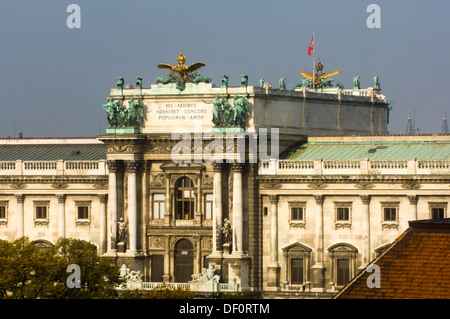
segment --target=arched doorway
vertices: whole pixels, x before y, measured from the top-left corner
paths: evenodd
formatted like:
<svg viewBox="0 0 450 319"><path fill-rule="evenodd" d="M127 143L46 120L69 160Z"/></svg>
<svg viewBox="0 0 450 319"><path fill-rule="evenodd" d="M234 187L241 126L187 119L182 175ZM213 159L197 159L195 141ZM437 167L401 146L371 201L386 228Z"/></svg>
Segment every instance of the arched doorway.
<svg viewBox="0 0 450 319"><path fill-rule="evenodd" d="M175 248L175 263L174 267L175 277L175 282L187 282L192 279L194 260L194 254L193 249L194 249L192 244L189 240L185 239L181 239L176 243Z"/></svg>

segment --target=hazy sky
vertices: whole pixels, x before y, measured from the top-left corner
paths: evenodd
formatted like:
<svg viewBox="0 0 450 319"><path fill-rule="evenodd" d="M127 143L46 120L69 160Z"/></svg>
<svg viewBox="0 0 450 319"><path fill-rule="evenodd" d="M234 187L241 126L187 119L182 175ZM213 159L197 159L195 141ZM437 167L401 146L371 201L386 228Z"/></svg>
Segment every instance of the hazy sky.
<svg viewBox="0 0 450 319"><path fill-rule="evenodd" d="M390 115L389 132L401 134L405 132L408 112L415 113L415 122L421 133L440 133L444 110L449 111L450 1L419 1L358 1L244 0L210 1L93 0L0 0L0 137L17 136L21 132L27 137L61 137L92 136L104 132L107 125L105 111L98 105L104 103L111 87L115 87L118 77L123 75L126 84L135 84L137 75L143 76L144 87L150 87L158 76L166 76L166 71L155 68L158 63L174 63L181 49L187 58L186 63L203 62L207 65L200 70L200 74L210 76L215 84L220 85L222 74L228 74L231 86L239 86L241 73L249 74L249 85L259 85L259 79L263 77L277 88L279 77L287 77L288 90L303 80L298 71L312 71L312 58L306 54L312 34L316 32L316 56L324 65L324 71L343 70L342 74L333 77L335 83L340 82L350 89L354 75L359 75L362 89L373 85L373 77L379 74L382 91L389 101L396 101ZM368 29L366 21L371 13L366 12L367 6L373 3L381 7L381 28ZM68 16L67 7L73 3L81 7L81 28L67 28L66 21Z"/></svg>

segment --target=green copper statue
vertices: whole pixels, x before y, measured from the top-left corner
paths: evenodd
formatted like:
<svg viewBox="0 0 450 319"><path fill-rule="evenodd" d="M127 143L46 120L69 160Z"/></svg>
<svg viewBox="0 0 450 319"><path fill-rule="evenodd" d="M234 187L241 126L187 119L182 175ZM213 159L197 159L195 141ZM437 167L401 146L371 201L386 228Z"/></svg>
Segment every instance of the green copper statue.
<svg viewBox="0 0 450 319"><path fill-rule="evenodd" d="M377 74L374 78L374 89L377 90L381 90L380 84L379 77Z"/></svg>
<svg viewBox="0 0 450 319"><path fill-rule="evenodd" d="M247 87L248 85L248 75L244 74L242 74L241 77L241 87Z"/></svg>
<svg viewBox="0 0 450 319"><path fill-rule="evenodd" d="M354 85L353 89L355 90L359 90L360 88L360 76L354 76L353 79L353 87Z"/></svg>
<svg viewBox="0 0 450 319"><path fill-rule="evenodd" d="M140 76L137 77L136 85L136 89L141 89L142 87L142 77Z"/></svg>
<svg viewBox="0 0 450 319"><path fill-rule="evenodd" d="M212 102L203 101L209 104L213 104L213 116L212 121L215 127L223 127L221 128L234 127L245 128L246 122L246 117L248 113L249 102L246 97L239 98L235 94L233 101L233 106L230 105L228 101L224 98L220 99L219 93Z"/></svg>
<svg viewBox="0 0 450 319"><path fill-rule="evenodd" d="M143 102L140 98L137 102L131 96L129 103L128 109L124 106L121 100L116 101L112 98L107 99L107 103L101 106L106 110L108 123L110 128L128 127L132 127L139 128L141 121L143 117Z"/></svg>
<svg viewBox="0 0 450 319"><path fill-rule="evenodd" d="M286 90L286 79L287 78L283 77L279 79L279 82L280 90Z"/></svg>

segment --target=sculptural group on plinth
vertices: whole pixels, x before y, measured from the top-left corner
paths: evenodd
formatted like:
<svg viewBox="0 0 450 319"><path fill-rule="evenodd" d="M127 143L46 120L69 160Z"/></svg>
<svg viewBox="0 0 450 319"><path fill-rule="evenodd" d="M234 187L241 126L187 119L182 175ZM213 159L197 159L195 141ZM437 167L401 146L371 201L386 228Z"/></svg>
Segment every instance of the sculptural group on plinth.
<svg viewBox="0 0 450 319"><path fill-rule="evenodd" d="M248 113L249 102L246 97L239 98L235 94L233 101L233 106L224 98L220 99L219 93L212 102L203 101L209 104L213 104L213 116L212 121L216 127L225 128L237 127L240 128L245 128L246 122L246 117Z"/></svg>
<svg viewBox="0 0 450 319"><path fill-rule="evenodd" d="M116 100L116 102L112 96L111 98L107 99L107 103L102 105L105 110L107 114L107 118L109 129L125 128L129 128L138 129L144 116L143 111L143 107L144 105L142 99L135 100L131 96L127 109L123 104L121 100Z"/></svg>

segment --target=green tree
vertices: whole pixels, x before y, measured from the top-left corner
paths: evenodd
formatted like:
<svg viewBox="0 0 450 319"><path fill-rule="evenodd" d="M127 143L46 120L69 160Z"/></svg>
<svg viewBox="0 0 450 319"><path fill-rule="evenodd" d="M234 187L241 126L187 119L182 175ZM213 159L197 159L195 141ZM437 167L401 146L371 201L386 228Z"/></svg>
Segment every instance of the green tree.
<svg viewBox="0 0 450 319"><path fill-rule="evenodd" d="M45 251L40 251L37 246L26 237L22 237L12 242L0 240L0 298L32 299L41 298L117 298L116 286L121 283L118 267L111 265L105 260L98 256L96 245L77 239L64 238L59 240L53 248ZM67 268L71 263L79 266L81 270L81 288L68 288L66 279L72 274L67 272Z"/></svg>
<svg viewBox="0 0 450 319"><path fill-rule="evenodd" d="M55 294L63 289L60 279L64 274L65 269L63 259L49 251L40 252L37 246L30 241L25 236L12 242L0 240L0 297L21 299L30 298L54 298Z"/></svg>
<svg viewBox="0 0 450 319"><path fill-rule="evenodd" d="M75 264L79 266L81 271L81 288L67 288L63 294L63 298L113 298L117 297L117 293L116 288L122 281L119 268L111 264L106 260L98 256L96 245L77 239L63 238L58 241L54 247L54 251L65 260L67 266L71 264ZM65 281L69 274L65 273Z"/></svg>

